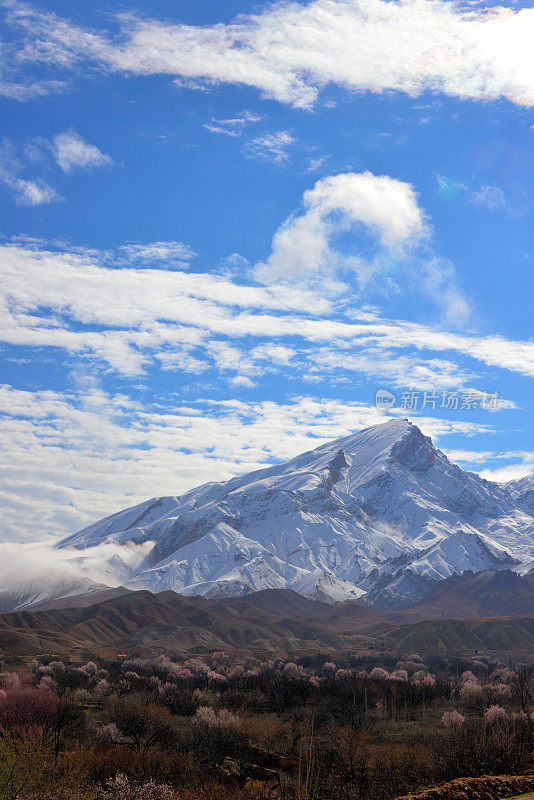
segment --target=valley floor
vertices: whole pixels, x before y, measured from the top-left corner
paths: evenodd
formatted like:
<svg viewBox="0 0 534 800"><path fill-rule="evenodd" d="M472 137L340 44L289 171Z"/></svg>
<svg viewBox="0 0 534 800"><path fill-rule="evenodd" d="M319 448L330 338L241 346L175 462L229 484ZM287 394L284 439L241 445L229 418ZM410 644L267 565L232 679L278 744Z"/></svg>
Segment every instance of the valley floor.
<svg viewBox="0 0 534 800"><path fill-rule="evenodd" d="M437 655L378 653L339 654L335 660L314 653L301 658L259 657L237 651L218 651L201 657L131 656L107 652L92 660L70 664L49 655L28 661L14 657L6 659L0 672L0 799L5 800L238 800L389 800L410 794L422 800L496 800L534 790L534 775L521 775L531 767L534 744L534 666L519 662L513 669L497 658L443 658Z"/></svg>

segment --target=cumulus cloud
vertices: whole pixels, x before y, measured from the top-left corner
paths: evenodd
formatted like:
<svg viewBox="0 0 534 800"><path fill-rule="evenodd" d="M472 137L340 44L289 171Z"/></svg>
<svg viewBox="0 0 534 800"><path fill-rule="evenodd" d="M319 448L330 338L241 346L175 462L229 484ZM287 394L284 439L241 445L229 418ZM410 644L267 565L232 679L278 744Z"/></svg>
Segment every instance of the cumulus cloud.
<svg viewBox="0 0 534 800"><path fill-rule="evenodd" d="M380 277L380 292L399 291L399 283L394 276L395 271L402 277L403 290L408 286L439 307L445 324L457 327L467 322L472 314L468 301L460 288L454 265L446 259L437 257L430 247L429 227L412 185L388 176L377 176L369 172L333 175L318 181L313 188L304 193L301 213L290 216L274 235L270 254L266 260L256 264L253 274L258 281L266 284L281 280L289 281L319 278L330 282L337 271L356 275L362 288ZM343 247L343 236L359 236L359 240ZM374 249L370 254L365 237L373 239Z"/></svg>
<svg viewBox="0 0 534 800"><path fill-rule="evenodd" d="M174 75L178 84L201 88L220 81L254 87L266 96L300 108L313 108L321 88L333 83L350 91L398 91L414 96L428 91L477 100L505 98L524 107L534 104L534 57L532 48L534 10L527 8L461 6L445 0L320 0L305 3L289 2L270 5L257 15L241 15L230 22L207 26L195 26L127 15L118 17L123 27L119 36L83 29L51 13L41 12L26 4L12 0L7 5L9 22L23 28L24 38L19 54L19 62L42 62L75 69L86 59L127 75Z"/></svg>
<svg viewBox="0 0 534 800"><path fill-rule="evenodd" d="M52 140L51 147L53 155L58 165L64 173L70 173L77 169L91 169L99 167L110 166L113 162L110 156L103 153L94 145L88 143L77 133L73 130L69 130L55 135Z"/></svg>
<svg viewBox="0 0 534 800"><path fill-rule="evenodd" d="M410 184L385 176L376 176L369 172L359 173L344 173L328 177L317 182L314 188L305 192L303 198L303 213L292 216L286 221L273 237L272 252L265 262L258 263L254 271L255 277L262 282L291 278L298 275L328 271L344 266L351 266L358 269L361 263L359 258L342 256L333 250L330 243L337 235L355 226L362 225L373 233L384 247L400 250L404 247L419 240L425 232L424 215L418 205L415 191Z"/></svg>
<svg viewBox="0 0 534 800"><path fill-rule="evenodd" d="M236 375L231 379L231 383L235 386L246 388L252 388L256 386L253 380L251 380L248 376L242 375Z"/></svg>
<svg viewBox="0 0 534 800"><path fill-rule="evenodd" d="M191 351L185 348L177 349L170 352L161 352L155 354L155 358L160 362L162 370L166 372L177 372L189 374L199 374L209 369L211 365L208 360L202 360L192 355Z"/></svg>

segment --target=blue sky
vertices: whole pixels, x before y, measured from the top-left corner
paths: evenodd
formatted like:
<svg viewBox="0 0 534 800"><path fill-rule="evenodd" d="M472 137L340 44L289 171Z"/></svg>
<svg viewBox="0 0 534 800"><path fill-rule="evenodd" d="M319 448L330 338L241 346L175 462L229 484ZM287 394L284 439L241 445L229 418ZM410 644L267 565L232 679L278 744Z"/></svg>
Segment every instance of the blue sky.
<svg viewBox="0 0 534 800"><path fill-rule="evenodd" d="M175 494L208 480L222 480L398 414L410 417L461 465L500 481L531 473L534 447L531 418L534 345L532 341L534 133L533 10L517 2L494 10L444 1L324 0L286 4L146 2L134 6L88 2L25 3L1 1L0 99L3 127L0 155L0 329L2 374L0 393L2 538L28 540L72 532L100 516L157 494ZM374 397L380 387L395 393L395 408L377 411Z"/></svg>

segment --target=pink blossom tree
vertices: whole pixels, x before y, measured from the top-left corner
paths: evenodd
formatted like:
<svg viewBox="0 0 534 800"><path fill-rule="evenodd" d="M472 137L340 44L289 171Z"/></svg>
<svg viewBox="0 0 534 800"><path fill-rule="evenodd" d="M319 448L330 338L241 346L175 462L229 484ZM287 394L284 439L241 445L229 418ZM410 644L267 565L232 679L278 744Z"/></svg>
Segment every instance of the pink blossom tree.
<svg viewBox="0 0 534 800"><path fill-rule="evenodd" d="M485 715L486 722L491 724L502 721L508 718L508 714L504 708L498 705L492 705L486 710Z"/></svg>
<svg viewBox="0 0 534 800"><path fill-rule="evenodd" d="M448 711L444 713L441 719L442 724L447 728L457 728L461 726L465 723L465 717L456 710Z"/></svg>

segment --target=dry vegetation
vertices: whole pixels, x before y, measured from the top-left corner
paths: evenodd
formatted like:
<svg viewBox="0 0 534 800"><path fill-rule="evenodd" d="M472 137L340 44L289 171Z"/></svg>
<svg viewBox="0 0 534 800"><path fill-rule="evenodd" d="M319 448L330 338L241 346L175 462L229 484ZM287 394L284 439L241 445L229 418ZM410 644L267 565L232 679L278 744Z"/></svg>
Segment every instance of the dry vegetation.
<svg viewBox="0 0 534 800"><path fill-rule="evenodd" d="M174 661L166 657L93 662L77 667L43 658L24 667L4 666L0 676L0 800L261 800L386 800L441 782L463 777L520 773L527 768L534 743L534 673L524 664L512 670L495 661L435 661L426 664L415 653L399 662L388 656L348 658L340 665L315 656L295 662L283 660L265 661L216 653L208 657Z"/></svg>

